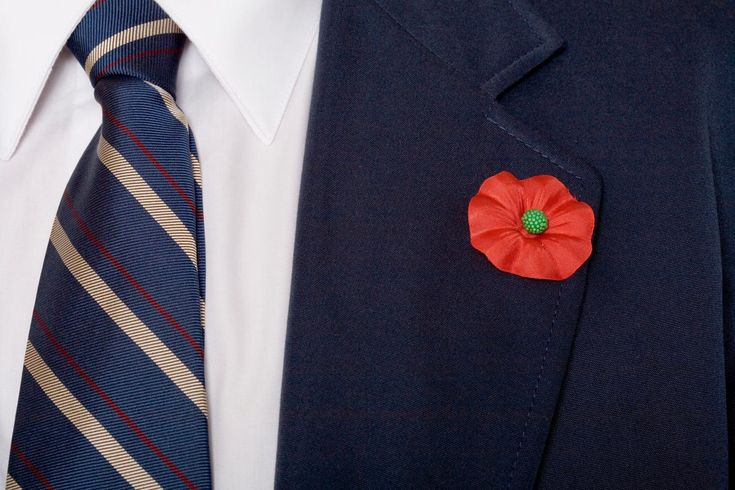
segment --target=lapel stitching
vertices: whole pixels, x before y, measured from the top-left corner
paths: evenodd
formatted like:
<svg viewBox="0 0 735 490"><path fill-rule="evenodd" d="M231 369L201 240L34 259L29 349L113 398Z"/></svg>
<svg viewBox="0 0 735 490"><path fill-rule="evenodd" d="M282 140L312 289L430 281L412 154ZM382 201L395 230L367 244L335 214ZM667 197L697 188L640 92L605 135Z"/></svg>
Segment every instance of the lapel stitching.
<svg viewBox="0 0 735 490"><path fill-rule="evenodd" d="M526 439L526 434L536 402L538 393L546 366L552 338L554 333L563 291L564 287L563 281L559 286L557 298L551 322L545 342L545 345L542 357L540 361L529 407L527 411L522 431L517 443L513 461L505 488L510 489L513 482L521 452Z"/></svg>

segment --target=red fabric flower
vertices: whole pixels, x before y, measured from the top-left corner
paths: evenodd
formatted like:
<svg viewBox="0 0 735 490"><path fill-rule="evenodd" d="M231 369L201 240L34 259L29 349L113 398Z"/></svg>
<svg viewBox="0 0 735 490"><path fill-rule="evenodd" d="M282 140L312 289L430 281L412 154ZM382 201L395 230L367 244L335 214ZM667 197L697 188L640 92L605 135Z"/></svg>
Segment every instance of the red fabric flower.
<svg viewBox="0 0 735 490"><path fill-rule="evenodd" d="M564 184L553 176L542 175L520 180L505 170L483 181L479 191L470 201L468 210L471 244L485 255L492 264L502 271L529 278L552 280L562 280L571 276L591 255L592 247L591 241L594 227L594 213L589 205L574 198Z"/></svg>

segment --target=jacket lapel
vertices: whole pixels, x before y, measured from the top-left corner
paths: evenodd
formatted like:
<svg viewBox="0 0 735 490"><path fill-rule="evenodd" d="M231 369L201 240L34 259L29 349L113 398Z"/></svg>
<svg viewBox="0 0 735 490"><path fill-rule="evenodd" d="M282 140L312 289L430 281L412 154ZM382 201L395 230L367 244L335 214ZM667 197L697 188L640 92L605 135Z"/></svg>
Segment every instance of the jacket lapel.
<svg viewBox="0 0 735 490"><path fill-rule="evenodd" d="M284 488L397 488L527 488L533 485L570 354L586 281L586 265L565 282L535 281L500 272L470 246L466 213L468 202L485 178L506 169L521 178L539 174L553 174L597 211L601 185L595 170L561 149L546 136L512 117L497 103L497 96L560 48L562 41L523 1L491 0L464 3L461 11L440 0L396 1L326 0L323 7L317 68L302 183L284 374L276 486Z"/></svg>

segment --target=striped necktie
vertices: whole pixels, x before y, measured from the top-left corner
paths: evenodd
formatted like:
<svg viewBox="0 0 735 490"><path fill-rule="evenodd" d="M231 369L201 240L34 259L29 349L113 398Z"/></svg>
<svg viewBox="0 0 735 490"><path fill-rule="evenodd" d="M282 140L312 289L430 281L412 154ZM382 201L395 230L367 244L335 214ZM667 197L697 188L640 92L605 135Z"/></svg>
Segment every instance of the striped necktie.
<svg viewBox="0 0 735 490"><path fill-rule="evenodd" d="M97 0L68 40L68 46L90 77L103 113L103 122L70 179L54 221L33 312L10 455L7 488L107 489L122 488L211 488L203 357L204 249L200 174L194 141L185 118L173 99L180 52L186 39L176 24L151 0Z"/></svg>

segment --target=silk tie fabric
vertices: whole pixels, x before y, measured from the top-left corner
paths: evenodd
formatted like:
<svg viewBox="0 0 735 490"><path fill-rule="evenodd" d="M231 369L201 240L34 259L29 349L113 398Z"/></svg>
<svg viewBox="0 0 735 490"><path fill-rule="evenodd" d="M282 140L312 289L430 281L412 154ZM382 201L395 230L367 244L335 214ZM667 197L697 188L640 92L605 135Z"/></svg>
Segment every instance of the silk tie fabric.
<svg viewBox="0 0 735 490"><path fill-rule="evenodd" d="M6 488L108 489L125 488L211 488L204 374L204 245L200 171L194 142L185 117L175 102L175 77L185 36L171 19L151 0L98 0L88 11L67 43L90 77L104 120L69 181L52 227L33 313L10 455Z"/></svg>

